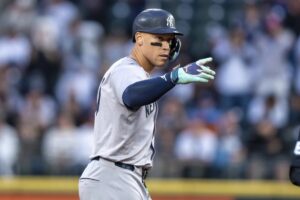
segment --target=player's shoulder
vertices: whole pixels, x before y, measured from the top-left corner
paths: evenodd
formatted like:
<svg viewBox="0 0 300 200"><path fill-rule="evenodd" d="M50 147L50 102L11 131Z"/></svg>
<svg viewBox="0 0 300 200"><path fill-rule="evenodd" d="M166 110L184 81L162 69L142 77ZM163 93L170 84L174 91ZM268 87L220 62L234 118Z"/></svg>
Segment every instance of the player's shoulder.
<svg viewBox="0 0 300 200"><path fill-rule="evenodd" d="M107 80L115 81L118 80L128 79L128 77L132 77L130 78L133 79L133 77L138 77L139 80L142 80L147 78L148 76L146 72L144 70L136 61L129 57L124 57L114 63L108 70L103 77Z"/></svg>
<svg viewBox="0 0 300 200"><path fill-rule="evenodd" d="M122 58L117 61L111 66L109 70L108 70L110 74L122 74L139 73L145 73L142 67L138 65L136 61L129 57L126 57Z"/></svg>

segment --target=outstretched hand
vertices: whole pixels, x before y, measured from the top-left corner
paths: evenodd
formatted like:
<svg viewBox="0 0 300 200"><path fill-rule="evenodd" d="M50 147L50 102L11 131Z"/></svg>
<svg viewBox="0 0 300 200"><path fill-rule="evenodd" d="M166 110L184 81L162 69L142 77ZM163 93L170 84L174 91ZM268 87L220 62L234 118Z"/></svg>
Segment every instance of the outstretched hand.
<svg viewBox="0 0 300 200"><path fill-rule="evenodd" d="M205 64L210 62L213 60L210 56L209 58L205 58L189 64L183 67L178 68L174 69L171 73L171 78L174 83L179 84L186 84L196 82L208 82L209 80L213 80L216 73L211 69L207 66L205 66Z"/></svg>

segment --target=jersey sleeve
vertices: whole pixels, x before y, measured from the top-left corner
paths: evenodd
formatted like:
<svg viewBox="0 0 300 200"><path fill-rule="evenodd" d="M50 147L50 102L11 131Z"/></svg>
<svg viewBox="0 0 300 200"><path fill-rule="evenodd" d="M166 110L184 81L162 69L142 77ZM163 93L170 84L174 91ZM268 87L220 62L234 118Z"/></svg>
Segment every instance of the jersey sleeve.
<svg viewBox="0 0 300 200"><path fill-rule="evenodd" d="M121 66L117 68L112 72L110 77L111 85L112 88L116 96L118 102L124 105L122 98L122 96L126 88L130 85L136 82L147 79L147 77L146 73L142 68L135 65L128 65L124 66Z"/></svg>

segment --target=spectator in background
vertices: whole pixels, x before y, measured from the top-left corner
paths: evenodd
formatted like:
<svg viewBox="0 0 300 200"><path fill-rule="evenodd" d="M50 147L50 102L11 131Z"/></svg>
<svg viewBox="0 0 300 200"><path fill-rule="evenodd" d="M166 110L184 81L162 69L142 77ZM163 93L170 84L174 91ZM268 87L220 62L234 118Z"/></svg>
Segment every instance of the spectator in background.
<svg viewBox="0 0 300 200"><path fill-rule="evenodd" d="M81 8L81 10L84 16L87 20L90 20L101 23L102 24L106 27L109 22L109 18L108 14L112 3L114 3L113 1L97 0L79 0L80 3L79 4Z"/></svg>
<svg viewBox="0 0 300 200"><path fill-rule="evenodd" d="M34 49L32 54L31 61L25 73L23 82L26 87L30 87L29 83L34 79L39 79L41 84L44 88L46 93L52 96L54 96L55 87L62 71L62 63L61 52L59 46L59 28L51 18L41 17L36 20L34 28L32 32L32 41Z"/></svg>
<svg viewBox="0 0 300 200"><path fill-rule="evenodd" d="M174 147L176 136L183 130L188 119L185 112L184 104L177 99L170 95L162 102L160 114L158 115L157 126L157 137L155 142L156 148L158 153L154 160L156 166L157 163L157 168L151 170L151 175L154 176L167 177L178 176L178 168L175 157L174 152Z"/></svg>
<svg viewBox="0 0 300 200"><path fill-rule="evenodd" d="M180 162L181 168L182 166L181 176L186 177L196 177L211 176L210 171L209 171L212 164L215 159L217 148L217 138L216 133L206 127L206 124L201 121L196 119L186 122L188 123L186 128L180 132L176 139L174 147L175 154L177 158Z"/></svg>
<svg viewBox="0 0 300 200"><path fill-rule="evenodd" d="M72 116L68 113L61 112L57 119L57 124L46 132L43 141L43 147L42 151L43 155L48 167L47 172L50 174L65 174L63 175L72 174L76 174L75 162L76 156L78 150L75 136L76 128Z"/></svg>
<svg viewBox="0 0 300 200"><path fill-rule="evenodd" d="M14 175L16 172L15 168L16 166L16 161L17 163L20 148L19 147L19 139L15 129L5 122L5 114L4 109L3 111L1 106L0 109L0 158L0 175L11 176L9 175Z"/></svg>
<svg viewBox="0 0 300 200"><path fill-rule="evenodd" d="M13 0L11 4L1 13L0 22L0 28L1 26L8 27L6 26L14 27L17 32L22 33L27 36L31 35L30 34L31 29L35 19L37 16L37 9L35 8L36 4L36 0Z"/></svg>
<svg viewBox="0 0 300 200"><path fill-rule="evenodd" d="M295 34L298 36L300 35L300 23L299 25L300 17L300 5L298 0L288 0L286 1L287 7L287 15L285 19L285 25L291 29L294 33Z"/></svg>
<svg viewBox="0 0 300 200"><path fill-rule="evenodd" d="M244 170L246 159L245 149L243 142L243 132L241 128L240 121L240 114L235 110L233 109L226 112L222 117L219 123L218 132L218 138L217 153L216 158L214 164L215 173L215 177L231 178L235 178L244 177Z"/></svg>
<svg viewBox="0 0 300 200"><path fill-rule="evenodd" d="M257 55L256 55L254 47L246 41L246 35L240 24L235 24L229 31L229 38L217 44L213 50L213 54L217 59L219 61L220 65L217 71L218 75L216 78L216 88L218 92L221 96L220 105L223 110L228 110L234 107L238 107L243 111L245 111L250 95L252 91L253 83L253 65Z"/></svg>
<svg viewBox="0 0 300 200"><path fill-rule="evenodd" d="M295 50L294 54L296 62L295 61L296 67L294 79L294 83L293 81L294 87L293 87L294 89L296 94L300 95L300 35L297 39L296 45L295 46Z"/></svg>
<svg viewBox="0 0 300 200"><path fill-rule="evenodd" d="M33 88L39 86L33 86L28 92L24 101L19 108L19 119L17 123L18 129L20 136L21 153L19 162L21 174L43 174L44 172L43 160L41 152L41 143L44 133L52 124L55 118L57 108L54 100L50 97L44 94L40 88Z"/></svg>
<svg viewBox="0 0 300 200"><path fill-rule="evenodd" d="M71 98L73 98L79 106L79 110L85 111L89 109L92 101L94 100L94 92L96 89L96 84L101 65L101 52L102 46L99 45L102 40L103 34L103 28L101 25L88 21L84 21L79 18L77 18L70 22L67 32L68 37L62 42L63 54L63 70L57 84L55 93L59 104L65 107Z"/></svg>
<svg viewBox="0 0 300 200"><path fill-rule="evenodd" d="M249 103L248 117L247 115L249 124L254 125L260 123L260 121L267 119L274 127L279 128L283 128L287 125L288 121L289 111L288 103L287 99L285 99L281 97L279 97L274 94L268 94L270 95L262 96L257 96L252 99L250 105Z"/></svg>
<svg viewBox="0 0 300 200"><path fill-rule="evenodd" d="M68 31L69 37L63 42L64 64L64 71L58 82L56 89L56 95L60 104L66 106L71 96L77 102L83 111L88 110L94 98L94 91L96 90L97 74L99 74L99 68L101 60L101 49L100 42L103 36L103 30L102 26L95 23L76 19L71 24Z"/></svg>
<svg viewBox="0 0 300 200"><path fill-rule="evenodd" d="M93 146L93 127L94 129L93 123L93 119L94 113L89 113L89 116L85 120L77 129L74 134L75 143L73 148L75 149L73 153L75 154L73 155L74 161L74 172L76 175L80 175L84 169L85 167L90 161L89 157L91 154ZM79 149L80 151L77 150Z"/></svg>
<svg viewBox="0 0 300 200"><path fill-rule="evenodd" d="M66 32L67 28L70 24L79 14L79 10L77 6L70 1L68 0L45 0L44 8L44 12L45 16L51 19L55 24L58 27L59 33L60 38L62 39L67 37Z"/></svg>
<svg viewBox="0 0 300 200"><path fill-rule="evenodd" d="M296 125L299 124L300 114L300 36L299 36L296 43L294 52L295 62L295 67L292 84L293 84L292 90L293 92L291 96L290 103L290 122L292 125Z"/></svg>
<svg viewBox="0 0 300 200"><path fill-rule="evenodd" d="M104 30L101 24L98 24L94 22L82 20L79 16L78 18L73 19L69 25L66 31L66 38L62 42L62 48L64 55L64 69L66 73L70 71L75 70L83 66L84 67L93 72L98 73L100 65L101 67L102 55L102 47L101 43L104 36Z"/></svg>
<svg viewBox="0 0 300 200"><path fill-rule="evenodd" d="M256 35L262 31L262 17L263 11L262 13L262 8L259 7L259 3L255 3L255 1L246 1L245 3L243 16L242 19L242 25L246 35L245 35L248 42L252 42Z"/></svg>
<svg viewBox="0 0 300 200"><path fill-rule="evenodd" d="M262 34L258 34L255 39L255 45L257 49L259 56L256 57L257 63L257 69L255 73L255 95L266 95L272 93L279 97L287 99L290 92L292 68L288 60L288 55L290 52L293 43L295 39L291 31L284 27L282 23L284 18L277 11L271 10L266 13L264 20L265 30Z"/></svg>
<svg viewBox="0 0 300 200"><path fill-rule="evenodd" d="M43 92L43 88L39 88L39 86L35 86L33 84L27 93L23 103L22 104L19 108L19 115L22 121L23 120L27 123L32 125L43 131L44 130L50 127L53 123L56 116L57 108L56 102L49 96ZM32 83L35 84L39 84L37 83Z"/></svg>
<svg viewBox="0 0 300 200"><path fill-rule="evenodd" d="M182 104L179 100L175 98L169 97L162 104L162 109L158 118L158 128L161 129L168 129L176 135L181 131L184 129L185 124L187 121L187 117L185 111L184 104Z"/></svg>
<svg viewBox="0 0 300 200"><path fill-rule="evenodd" d="M187 108L187 112L189 117L192 118L196 118L201 120L208 125L211 129L216 130L221 118L223 114L223 112L218 106L216 98L211 92L207 92L200 95L200 96L196 98L195 103L193 106Z"/></svg>
<svg viewBox="0 0 300 200"><path fill-rule="evenodd" d="M194 86L187 84L185 85L179 85L178 87L174 88L175 89L169 92L171 93L167 95L170 97L179 100L181 103L186 105L187 104L191 102L194 96Z"/></svg>
<svg viewBox="0 0 300 200"><path fill-rule="evenodd" d="M17 78L14 73L11 73L11 71L14 71L13 67L12 67L7 64L5 65L0 65L0 107L6 115L6 120L11 124L16 127L16 121L18 109L20 106L23 99L22 98L16 86L17 83L15 82Z"/></svg>
<svg viewBox="0 0 300 200"><path fill-rule="evenodd" d="M249 137L246 144L248 151L248 157L249 159L247 173L247 178L256 179L287 179L288 173L288 159L285 155L285 151L287 146L284 141L278 129L274 126L270 120L266 119L262 119L251 129ZM285 177L281 176L285 173Z"/></svg>
<svg viewBox="0 0 300 200"><path fill-rule="evenodd" d="M60 105L67 106L67 102L69 102L70 98L74 98L74 100L78 103L79 107L79 109L83 111L88 109L90 107L92 100L94 97L93 93L96 89L96 78L95 74L83 67L81 67L81 68L72 72L63 74L60 79L57 86L56 90L56 94L58 101Z"/></svg>
<svg viewBox="0 0 300 200"><path fill-rule="evenodd" d="M6 27L3 35L0 35L0 65L7 64L14 64L9 66L15 66L18 70L22 70L23 71L26 67L30 59L31 51L31 46L29 41L27 37L22 33L18 33L14 26L9 25L11 26Z"/></svg>
<svg viewBox="0 0 300 200"><path fill-rule="evenodd" d="M18 161L17 170L19 174L28 175L39 175L44 174L44 164L43 159L41 153L41 139L43 135L42 131L33 120L32 118L26 119L26 115L22 115L24 116L21 116L17 123L17 129L20 139L20 149L18 157Z"/></svg>
<svg viewBox="0 0 300 200"><path fill-rule="evenodd" d="M129 54L129 52L132 46L131 37L128 37L124 31L125 30L115 30L113 33L107 36L103 44L103 58L104 58L103 62L105 66L108 65L112 64L114 61L121 57L123 57ZM102 69L106 71L108 69Z"/></svg>
<svg viewBox="0 0 300 200"><path fill-rule="evenodd" d="M156 141L155 146L156 144L157 153L154 159L154 164L158 166L151 170L150 175L153 177L176 177L180 175L180 167L178 164L176 156L174 153L174 146L176 138L177 133L173 132L173 130L169 128L164 127L166 128L161 127L156 131L158 132Z"/></svg>

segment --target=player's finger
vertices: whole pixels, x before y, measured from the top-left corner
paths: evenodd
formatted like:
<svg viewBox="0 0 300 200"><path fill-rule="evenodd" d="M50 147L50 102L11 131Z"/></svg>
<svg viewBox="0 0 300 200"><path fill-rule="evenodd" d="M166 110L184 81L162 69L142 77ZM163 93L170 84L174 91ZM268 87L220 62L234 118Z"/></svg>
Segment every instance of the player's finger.
<svg viewBox="0 0 300 200"><path fill-rule="evenodd" d="M208 82L209 80L204 78L198 77L196 79L197 82Z"/></svg>
<svg viewBox="0 0 300 200"><path fill-rule="evenodd" d="M207 57L209 58L199 59L200 60L196 61L196 64L200 66L201 65L203 65L207 63L212 61L214 59L211 57Z"/></svg>
<svg viewBox="0 0 300 200"><path fill-rule="evenodd" d="M213 75L217 74L216 73L215 71L206 66L202 66L204 65L200 66L203 72Z"/></svg>
<svg viewBox="0 0 300 200"><path fill-rule="evenodd" d="M199 72L203 72L200 74L200 77L207 79L209 79L213 80L214 78L214 76L210 74L204 73L203 71L199 70Z"/></svg>

